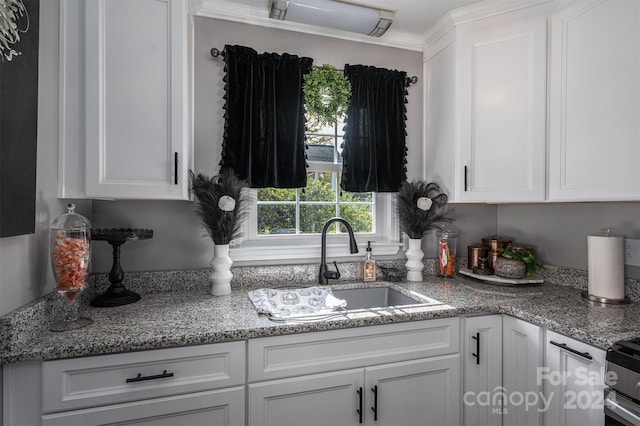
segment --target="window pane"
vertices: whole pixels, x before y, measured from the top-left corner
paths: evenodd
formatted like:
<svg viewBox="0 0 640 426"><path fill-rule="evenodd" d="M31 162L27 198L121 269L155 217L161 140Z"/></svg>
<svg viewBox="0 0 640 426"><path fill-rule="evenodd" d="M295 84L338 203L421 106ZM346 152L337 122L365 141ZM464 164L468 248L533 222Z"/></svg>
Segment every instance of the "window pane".
<svg viewBox="0 0 640 426"><path fill-rule="evenodd" d="M336 208L335 204L329 204L325 205L300 205L300 224L302 233L321 233L323 227L327 220L336 215ZM330 232L336 232L331 230L330 230Z"/></svg>
<svg viewBox="0 0 640 426"><path fill-rule="evenodd" d="M373 205L366 205L348 204L346 205L341 205L341 217L345 218L352 226L354 232L358 233L370 233L375 232L373 225Z"/></svg>
<svg viewBox="0 0 640 426"><path fill-rule="evenodd" d="M266 188L258 189L257 193L257 197L258 201L289 201L296 202L296 189L286 189Z"/></svg>
<svg viewBox="0 0 640 426"><path fill-rule="evenodd" d="M345 191L340 191L340 202L364 202L369 203L373 201L373 192L358 193L354 193Z"/></svg>
<svg viewBox="0 0 640 426"><path fill-rule="evenodd" d="M304 191L300 191L300 201L322 201L335 203L336 199L335 182L332 181L335 174L330 172L309 172L307 175L307 186Z"/></svg>
<svg viewBox="0 0 640 426"><path fill-rule="evenodd" d="M257 207L258 229L258 234L296 234L296 205L259 205Z"/></svg>
<svg viewBox="0 0 640 426"><path fill-rule="evenodd" d="M308 161L314 161L323 162L334 163L335 155L335 149L333 145L308 144L307 153L307 157Z"/></svg>

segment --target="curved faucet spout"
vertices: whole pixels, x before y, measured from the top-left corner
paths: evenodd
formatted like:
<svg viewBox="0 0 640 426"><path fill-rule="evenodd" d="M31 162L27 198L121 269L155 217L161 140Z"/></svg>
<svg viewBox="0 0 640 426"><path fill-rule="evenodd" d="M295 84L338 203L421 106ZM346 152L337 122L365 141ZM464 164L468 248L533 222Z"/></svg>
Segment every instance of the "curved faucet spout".
<svg viewBox="0 0 640 426"><path fill-rule="evenodd" d="M326 236L329 226L335 222L339 222L343 224L347 230L349 235L349 244L351 253L358 253L357 243L351 226L345 219L338 217L333 217L326 222L322 230L321 237L321 259L319 275L319 284L323 285L327 285L329 279L338 279L340 276L336 262L333 263L336 265L336 271L329 271L326 262Z"/></svg>

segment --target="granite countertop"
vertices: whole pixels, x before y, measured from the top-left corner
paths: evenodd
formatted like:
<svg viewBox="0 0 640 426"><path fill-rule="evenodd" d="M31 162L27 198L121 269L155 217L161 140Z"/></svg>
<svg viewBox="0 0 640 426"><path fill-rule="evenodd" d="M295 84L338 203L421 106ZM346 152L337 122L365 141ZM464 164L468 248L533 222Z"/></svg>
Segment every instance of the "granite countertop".
<svg viewBox="0 0 640 426"><path fill-rule="evenodd" d="M640 336L640 305L637 301L626 305L604 306L593 304L582 298L579 288L551 283L513 287L497 286L466 277L446 278L426 274L423 282L365 283L334 281L332 288L344 288L388 285L406 294L416 294L439 301L439 305L418 305L409 307L370 309L351 312L346 316L318 322L301 323L291 322L273 322L263 315L258 315L247 295L248 285L236 285L229 296L217 297L210 295L206 285L184 285L173 291L151 291L144 294L138 303L112 308L92 308L86 305L81 306L81 314L93 318L93 324L81 329L63 332L51 332L44 321L49 303L45 298L0 319L0 363L54 359L248 339L258 337L440 318L472 314L498 313L508 314L604 349L617 340ZM180 275L181 282L206 281L206 274L202 273L191 280ZM153 286L152 276L140 275L139 279ZM265 287L264 282L254 282L252 288Z"/></svg>

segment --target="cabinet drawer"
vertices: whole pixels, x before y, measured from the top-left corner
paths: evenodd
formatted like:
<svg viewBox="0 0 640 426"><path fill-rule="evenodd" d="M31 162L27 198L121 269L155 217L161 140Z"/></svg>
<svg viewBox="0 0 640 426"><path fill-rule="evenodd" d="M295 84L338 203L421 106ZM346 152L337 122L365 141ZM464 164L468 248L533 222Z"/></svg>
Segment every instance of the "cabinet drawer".
<svg viewBox="0 0 640 426"><path fill-rule="evenodd" d="M434 320L311 333L253 339L248 342L249 380L251 382L360 367L377 364L409 360L459 352L459 317Z"/></svg>
<svg viewBox="0 0 640 426"><path fill-rule="evenodd" d="M43 415L41 421L42 426L69 426L73 425L94 426L120 424L146 426L206 425L221 426L235 426L244 424L244 387L234 387L234 388L160 398L135 402Z"/></svg>
<svg viewBox="0 0 640 426"><path fill-rule="evenodd" d="M243 385L245 380L245 342L232 342L211 345L195 346L71 359L43 362L43 409L45 413L152 398Z"/></svg>

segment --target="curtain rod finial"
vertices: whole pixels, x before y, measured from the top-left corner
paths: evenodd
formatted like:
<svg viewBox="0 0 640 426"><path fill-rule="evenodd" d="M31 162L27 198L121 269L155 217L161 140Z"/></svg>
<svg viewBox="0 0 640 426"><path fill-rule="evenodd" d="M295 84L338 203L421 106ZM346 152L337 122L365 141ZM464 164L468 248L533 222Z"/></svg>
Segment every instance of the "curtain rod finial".
<svg viewBox="0 0 640 426"><path fill-rule="evenodd" d="M219 57L221 55L221 51L217 48L213 47L210 51L211 56L215 58Z"/></svg>

